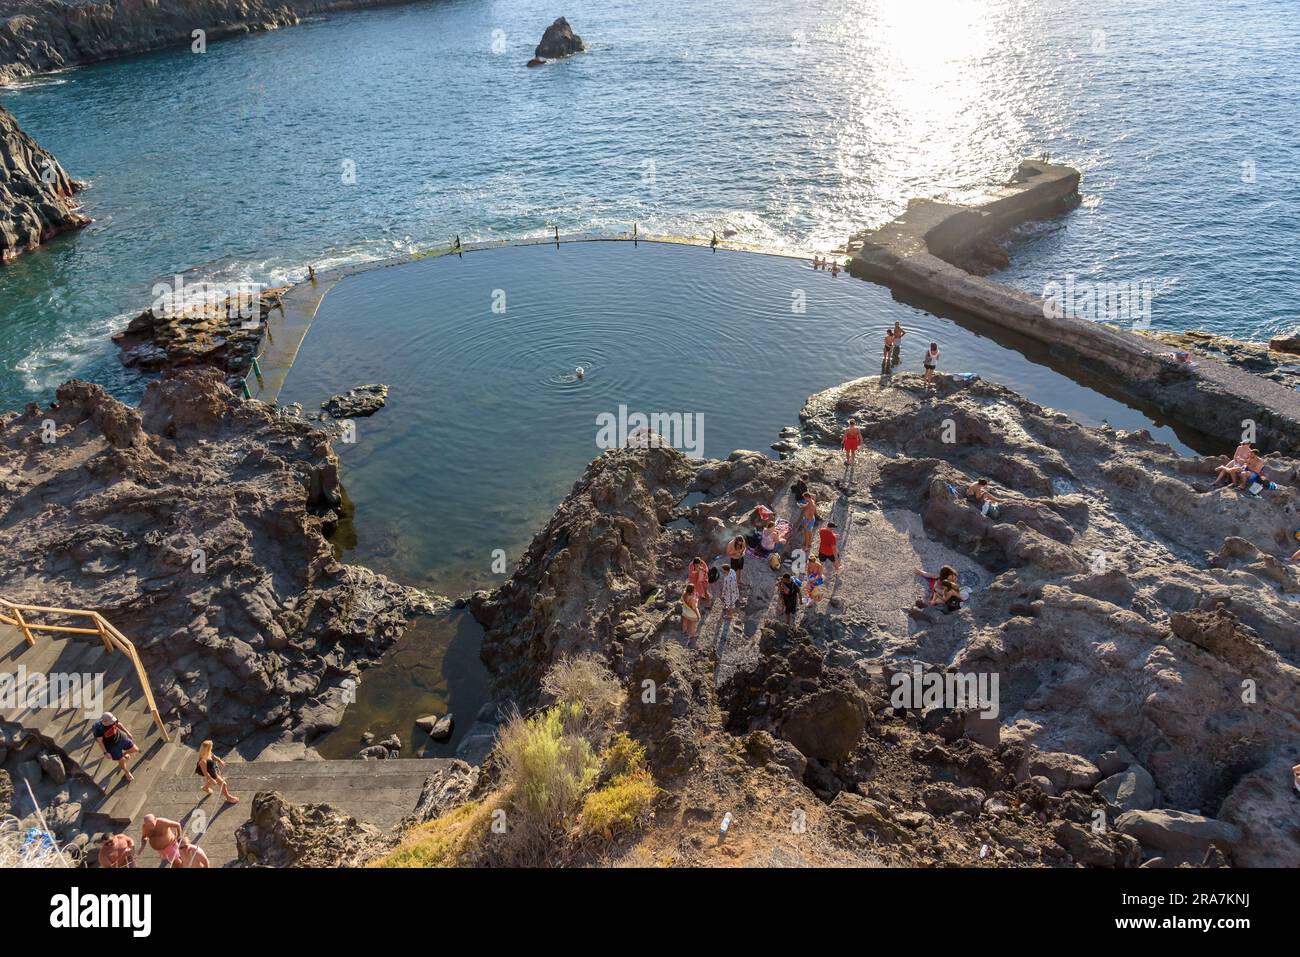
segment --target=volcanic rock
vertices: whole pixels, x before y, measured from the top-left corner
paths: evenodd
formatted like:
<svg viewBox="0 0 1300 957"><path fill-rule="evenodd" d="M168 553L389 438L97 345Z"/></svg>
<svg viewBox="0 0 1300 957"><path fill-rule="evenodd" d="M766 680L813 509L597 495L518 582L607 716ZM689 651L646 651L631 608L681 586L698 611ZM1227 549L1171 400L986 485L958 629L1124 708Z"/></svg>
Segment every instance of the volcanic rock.
<svg viewBox="0 0 1300 957"><path fill-rule="evenodd" d="M586 46L580 37L574 33L565 17L559 17L546 29L541 40L535 49L535 58L541 60L551 60L563 58L584 51Z"/></svg>
<svg viewBox="0 0 1300 957"><path fill-rule="evenodd" d="M84 227L91 221L77 211L74 194L85 185L71 179L55 158L24 133L13 116L0 105L0 262L7 262L22 253L33 250L59 234Z"/></svg>

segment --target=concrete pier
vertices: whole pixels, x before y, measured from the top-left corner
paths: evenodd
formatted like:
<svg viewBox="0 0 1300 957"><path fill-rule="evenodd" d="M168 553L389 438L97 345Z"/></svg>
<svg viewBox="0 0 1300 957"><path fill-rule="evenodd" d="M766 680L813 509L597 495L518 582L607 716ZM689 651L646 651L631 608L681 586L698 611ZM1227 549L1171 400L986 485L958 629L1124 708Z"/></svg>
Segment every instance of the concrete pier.
<svg viewBox="0 0 1300 957"><path fill-rule="evenodd" d="M1135 400L1151 404L1170 419L1222 440L1227 450L1237 445L1251 422L1258 449L1293 454L1300 450L1300 392L1214 360L1201 357L1195 367L1180 363L1150 339L1096 322L1052 314L1042 298L976 274L990 258L990 246L1018 225L1059 215L1077 205L1080 173L1067 166L1025 160L1009 183L969 206L914 199L902 216L849 242L860 243L848 267L852 275L923 295L1047 346L1051 352L1098 375Z"/></svg>

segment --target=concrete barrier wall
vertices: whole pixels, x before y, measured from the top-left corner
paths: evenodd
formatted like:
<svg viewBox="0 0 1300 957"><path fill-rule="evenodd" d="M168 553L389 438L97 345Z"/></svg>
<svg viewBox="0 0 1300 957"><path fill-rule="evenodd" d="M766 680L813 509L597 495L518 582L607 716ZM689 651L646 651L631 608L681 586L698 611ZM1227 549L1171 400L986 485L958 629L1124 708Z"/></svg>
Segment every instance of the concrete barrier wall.
<svg viewBox="0 0 1300 957"><path fill-rule="evenodd" d="M1079 173L1066 167L1026 161L1011 183L991 195L984 206L968 207L924 201L913 202L900 218L860 237L862 246L848 265L851 275L919 293L1034 341L1100 375L1121 392L1154 405L1169 418L1222 440L1228 449L1240 442L1245 421L1254 421L1261 451L1300 452L1300 394L1279 384L1217 361L1202 359L1195 368L1179 363L1149 339L1096 322L1048 315L1041 297L965 271L948 260L960 259L978 243L987 242L1024 223L1058 214L1077 203Z"/></svg>

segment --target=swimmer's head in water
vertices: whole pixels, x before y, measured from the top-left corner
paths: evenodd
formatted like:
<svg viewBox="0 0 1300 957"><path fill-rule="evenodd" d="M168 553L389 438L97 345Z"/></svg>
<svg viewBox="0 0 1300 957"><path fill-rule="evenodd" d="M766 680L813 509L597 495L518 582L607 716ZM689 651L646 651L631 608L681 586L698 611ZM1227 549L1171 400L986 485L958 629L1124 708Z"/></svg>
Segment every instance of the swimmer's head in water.
<svg viewBox="0 0 1300 957"><path fill-rule="evenodd" d="M575 375L579 378L583 378L585 375L585 369L581 366L577 366L574 371Z"/></svg>

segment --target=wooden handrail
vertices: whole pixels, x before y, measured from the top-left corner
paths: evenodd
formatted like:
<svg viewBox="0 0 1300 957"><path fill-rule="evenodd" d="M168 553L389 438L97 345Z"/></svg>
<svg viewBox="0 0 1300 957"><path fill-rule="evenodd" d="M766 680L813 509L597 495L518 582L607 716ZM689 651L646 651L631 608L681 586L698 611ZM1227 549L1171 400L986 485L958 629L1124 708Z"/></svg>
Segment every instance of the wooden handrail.
<svg viewBox="0 0 1300 957"><path fill-rule="evenodd" d="M133 643L97 611L22 604L12 602L0 597L0 608L8 609L12 617L0 613L0 621L18 627L22 632L29 646L35 646L34 632L44 632L97 635L103 640L106 652L116 651L126 654L131 661L144 694L147 705L164 742L170 742L170 736L162 720L154 698L146 671ZM76 628L67 626L38 624L24 619L23 612L31 614L47 614L90 619L95 628Z"/></svg>

